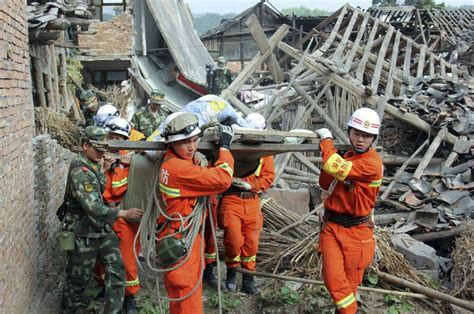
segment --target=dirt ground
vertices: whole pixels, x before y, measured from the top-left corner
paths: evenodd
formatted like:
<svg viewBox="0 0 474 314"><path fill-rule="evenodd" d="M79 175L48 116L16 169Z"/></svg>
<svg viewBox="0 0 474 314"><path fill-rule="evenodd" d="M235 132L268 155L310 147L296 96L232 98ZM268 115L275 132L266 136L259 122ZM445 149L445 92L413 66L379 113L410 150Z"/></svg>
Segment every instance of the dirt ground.
<svg viewBox="0 0 474 314"><path fill-rule="evenodd" d="M328 294L323 287L312 287L295 283L279 281L270 281L264 278L257 278L257 285L261 288L270 285L274 287L270 292L265 289L260 293L254 296L249 296L242 293L229 293L224 289L225 275L225 266L221 263L222 308L224 313L334 313L334 309ZM458 309L456 310L444 304L428 301L396 297L361 291L361 305L357 313L387 313L391 314L404 313L468 313ZM28 312L42 314L59 313L59 304L62 286L62 270L50 276L45 284L51 288L38 290ZM137 296L137 300L141 314L147 314L160 313L157 298L155 279L141 274L142 289ZM209 287L204 287L203 298L206 313L218 313L218 296L217 291ZM93 304L93 308L98 310L101 305L97 302ZM167 313L168 304L164 302L163 307ZM98 289L92 288L91 293L97 293ZM165 296L164 290L160 289ZM298 289L296 293L293 289Z"/></svg>

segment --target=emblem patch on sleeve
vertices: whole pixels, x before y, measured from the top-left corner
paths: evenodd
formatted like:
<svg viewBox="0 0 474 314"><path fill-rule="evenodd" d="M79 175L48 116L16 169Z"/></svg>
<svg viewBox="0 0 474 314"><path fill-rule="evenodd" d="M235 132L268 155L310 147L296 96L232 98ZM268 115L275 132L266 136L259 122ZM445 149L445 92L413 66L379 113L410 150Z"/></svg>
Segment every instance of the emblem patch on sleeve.
<svg viewBox="0 0 474 314"><path fill-rule="evenodd" d="M88 192L89 193L93 191L93 185L89 182L85 182L84 184L84 188L85 192Z"/></svg>

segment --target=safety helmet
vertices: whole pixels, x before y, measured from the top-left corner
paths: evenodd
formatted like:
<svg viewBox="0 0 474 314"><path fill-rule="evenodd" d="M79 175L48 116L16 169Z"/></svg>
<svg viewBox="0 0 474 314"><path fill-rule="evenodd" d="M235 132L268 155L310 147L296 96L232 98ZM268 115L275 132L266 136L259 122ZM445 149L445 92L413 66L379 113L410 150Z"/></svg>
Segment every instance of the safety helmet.
<svg viewBox="0 0 474 314"><path fill-rule="evenodd" d="M196 135L200 133L201 131L198 125L198 118L195 114L187 112L177 112L172 114L165 120L164 129L162 135L165 139L165 143L170 143L189 138Z"/></svg>
<svg viewBox="0 0 474 314"><path fill-rule="evenodd" d="M217 65L220 67L221 67L225 66L226 60L224 56L220 56L217 61Z"/></svg>
<svg viewBox="0 0 474 314"><path fill-rule="evenodd" d="M162 266L168 266L174 264L180 260L187 252L186 245L185 241L174 236L170 236L163 239L158 242L157 247L157 259L158 263Z"/></svg>
<svg viewBox="0 0 474 314"><path fill-rule="evenodd" d="M163 93L157 89L153 89L150 94L149 103L154 103L159 104L160 102L161 101L165 99L165 94Z"/></svg>
<svg viewBox="0 0 474 314"><path fill-rule="evenodd" d="M79 98L81 102L83 107L88 110L92 110L94 111L96 110L98 105L97 100L95 93L91 90L85 90L80 94Z"/></svg>
<svg viewBox="0 0 474 314"><path fill-rule="evenodd" d="M380 130L380 119L376 111L372 109L368 108L360 108L353 113L350 118L348 122L348 128L354 128L361 131L374 135L378 135Z"/></svg>
<svg viewBox="0 0 474 314"><path fill-rule="evenodd" d="M263 130L266 128L266 122L264 116L259 113L250 113L245 119L245 120L250 128L254 129Z"/></svg>
<svg viewBox="0 0 474 314"><path fill-rule="evenodd" d="M118 134L123 136L129 139L130 135L131 129L130 125L126 119L119 117L111 117L107 122L105 126L105 129L111 133Z"/></svg>
<svg viewBox="0 0 474 314"><path fill-rule="evenodd" d="M113 117L119 117L120 113L117 108L112 105L108 104L105 104L99 108L96 114L93 118L95 122L96 125L100 127L104 127L108 122L109 119Z"/></svg>

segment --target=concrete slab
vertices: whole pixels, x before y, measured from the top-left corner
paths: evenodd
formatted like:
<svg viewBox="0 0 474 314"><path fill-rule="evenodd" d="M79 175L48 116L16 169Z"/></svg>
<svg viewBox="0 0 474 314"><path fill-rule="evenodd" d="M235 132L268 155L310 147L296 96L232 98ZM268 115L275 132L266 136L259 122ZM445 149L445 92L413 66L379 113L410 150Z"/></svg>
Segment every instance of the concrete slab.
<svg viewBox="0 0 474 314"><path fill-rule="evenodd" d="M308 214L309 210L310 195L309 190L305 189L293 190L280 189L272 188L267 191L268 195L273 198L284 207L289 210L301 215Z"/></svg>
<svg viewBox="0 0 474 314"><path fill-rule="evenodd" d="M423 268L427 270L434 270L437 272L439 271L440 263L439 257L436 254L435 249L427 245L420 241L414 239L406 234L392 234L391 239L392 243L397 251L403 254L407 260L415 266Z"/></svg>

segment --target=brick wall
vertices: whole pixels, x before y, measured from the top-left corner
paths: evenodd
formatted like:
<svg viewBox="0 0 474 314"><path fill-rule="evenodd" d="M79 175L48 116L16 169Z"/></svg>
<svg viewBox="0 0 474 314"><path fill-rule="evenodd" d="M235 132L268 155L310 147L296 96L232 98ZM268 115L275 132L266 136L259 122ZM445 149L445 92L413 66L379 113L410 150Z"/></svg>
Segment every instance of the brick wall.
<svg viewBox="0 0 474 314"><path fill-rule="evenodd" d="M131 55L131 51L133 31L132 16L130 13L126 12L109 21L103 22L96 20L92 21L88 29L89 32L95 32L95 34L79 34L79 43L80 47L84 47L83 51L90 56L126 56Z"/></svg>
<svg viewBox="0 0 474 314"><path fill-rule="evenodd" d="M29 61L26 4L25 0L1 0L0 5L0 264L2 268L0 275L0 313L23 313L30 300L36 282L35 277L36 262L35 251L31 249L35 242L35 235L34 231L35 219L33 211L34 196L33 181L33 153L31 140L34 132L33 107L31 99L31 86L29 70Z"/></svg>

